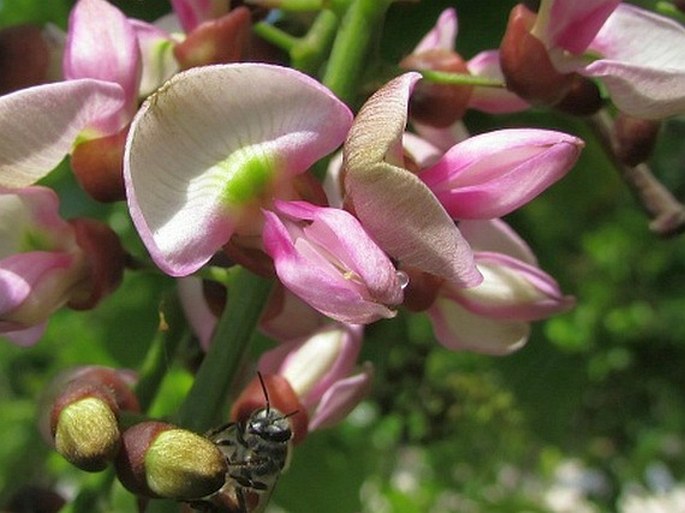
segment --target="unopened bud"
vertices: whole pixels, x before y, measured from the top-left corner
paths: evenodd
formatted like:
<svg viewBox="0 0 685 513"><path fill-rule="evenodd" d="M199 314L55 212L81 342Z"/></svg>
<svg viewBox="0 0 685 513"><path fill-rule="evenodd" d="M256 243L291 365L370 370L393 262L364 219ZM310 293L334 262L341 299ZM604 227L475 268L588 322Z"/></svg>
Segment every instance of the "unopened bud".
<svg viewBox="0 0 685 513"><path fill-rule="evenodd" d="M427 310L435 301L437 297L444 279L429 273L423 272L414 268L407 268L406 266L401 269L408 277L407 285L404 290L404 300L403 305L411 311L418 312Z"/></svg>
<svg viewBox="0 0 685 513"><path fill-rule="evenodd" d="M78 289L74 290L68 305L71 309L82 310L90 309L97 305L99 301L117 288L121 282L126 261L126 255L117 234L106 224L98 220L85 218L70 219L70 224L74 227L77 244L79 245L88 261L88 279L79 285Z"/></svg>
<svg viewBox="0 0 685 513"><path fill-rule="evenodd" d="M192 500L201 498L216 492L226 483L227 461L218 447L207 438L167 423L150 421L138 424L125 431L122 440L122 447L116 461L117 475L124 486L134 493L150 497L162 497L180 500Z"/></svg>
<svg viewBox="0 0 685 513"><path fill-rule="evenodd" d="M533 104L550 106L558 104L567 94L572 84L573 74L562 74L557 71L549 58L547 50L542 42L530 33L536 19L536 15L522 4L519 4L512 9L508 22L505 34L500 45L500 65L506 81L507 88L525 100Z"/></svg>
<svg viewBox="0 0 685 513"><path fill-rule="evenodd" d="M54 405L51 416L51 429L56 450L71 463L81 469L92 472L103 470L111 460L113 460L119 447L120 437L117 415L118 408L111 392L103 387L94 384L71 382L58 398Z"/></svg>
<svg viewBox="0 0 685 513"><path fill-rule="evenodd" d="M205 21L188 34L185 40L174 47L174 55L182 70L204 65L228 63L240 61L248 41L251 29L251 17L250 12L246 7L242 6L234 9L227 14L215 20Z"/></svg>
<svg viewBox="0 0 685 513"><path fill-rule="evenodd" d="M615 150L616 155L621 162L633 167L649 159L653 151L661 124L660 120L648 120L636 118L620 113L617 117L614 125L616 145Z"/></svg>
<svg viewBox="0 0 685 513"><path fill-rule="evenodd" d="M41 28L31 25L19 25L5 28L0 31L0 94L5 94L14 91L46 82L50 58L48 45L43 36Z"/></svg>
<svg viewBox="0 0 685 513"><path fill-rule="evenodd" d="M410 116L418 122L439 128L444 128L450 126L463 117L467 109L474 86L466 85L438 84L423 80L416 85L410 100ZM466 63L457 52L441 49L434 49L415 54L411 54L401 61L400 66L407 69L421 70L426 69L454 73L469 73Z"/></svg>
<svg viewBox="0 0 685 513"><path fill-rule="evenodd" d="M71 156L71 166L78 182L85 192L97 201L104 202L113 202L125 199L125 190L123 174L123 153L128 130L128 126L118 133L108 136L84 141L78 144L74 149Z"/></svg>

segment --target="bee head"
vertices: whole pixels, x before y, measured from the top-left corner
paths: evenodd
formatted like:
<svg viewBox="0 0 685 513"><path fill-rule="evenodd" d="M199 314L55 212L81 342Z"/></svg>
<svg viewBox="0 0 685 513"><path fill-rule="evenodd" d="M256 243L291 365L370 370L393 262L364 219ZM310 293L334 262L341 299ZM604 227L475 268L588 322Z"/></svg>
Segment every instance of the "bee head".
<svg viewBox="0 0 685 513"><path fill-rule="evenodd" d="M266 441L278 443L284 443L290 440L293 435L288 416L273 408L268 407L258 410L252 414L247 424L247 431L257 436Z"/></svg>

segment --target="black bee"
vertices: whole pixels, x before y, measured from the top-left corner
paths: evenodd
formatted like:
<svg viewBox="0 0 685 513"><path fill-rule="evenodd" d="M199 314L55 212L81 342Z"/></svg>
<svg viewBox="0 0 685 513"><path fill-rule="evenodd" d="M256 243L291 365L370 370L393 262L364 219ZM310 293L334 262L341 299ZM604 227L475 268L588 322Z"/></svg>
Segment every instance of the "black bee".
<svg viewBox="0 0 685 513"><path fill-rule="evenodd" d="M288 419L294 412L287 415L270 406L267 390L261 375L257 373L265 398L265 407L254 411L245 421L230 423L210 431L207 435L220 449L226 457L228 468L225 484L217 494L200 502L190 504L195 508L214 513L260 513L266 505L282 472L287 466L291 452L293 433Z"/></svg>

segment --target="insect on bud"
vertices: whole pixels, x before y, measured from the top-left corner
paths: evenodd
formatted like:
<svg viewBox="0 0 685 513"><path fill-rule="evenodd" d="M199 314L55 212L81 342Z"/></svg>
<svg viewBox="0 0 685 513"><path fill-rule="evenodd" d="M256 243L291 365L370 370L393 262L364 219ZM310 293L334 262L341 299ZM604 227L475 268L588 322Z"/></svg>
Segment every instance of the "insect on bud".
<svg viewBox="0 0 685 513"><path fill-rule="evenodd" d="M93 472L103 470L115 456L119 447L120 437L117 415L118 407L111 391L103 386L91 383L75 381L69 384L55 402L51 416L51 430L56 450L71 463L80 469Z"/></svg>
<svg viewBox="0 0 685 513"><path fill-rule="evenodd" d="M298 443L306 436L308 429L308 417L305 408L300 402L298 397L286 379L279 375L265 375L262 377L269 396L270 406L287 415L292 427L294 443ZM258 378L254 378L245 388L234 404L231 411L231 418L237 422L246 421L254 411L265 408L264 392Z"/></svg>
<svg viewBox="0 0 685 513"><path fill-rule="evenodd" d="M163 422L151 421L138 424L125 431L122 438L122 448L116 460L117 475L124 486L133 493L150 497L161 497L179 500L192 500L201 498L216 492L225 484L227 465L226 459L214 443L202 436Z"/></svg>

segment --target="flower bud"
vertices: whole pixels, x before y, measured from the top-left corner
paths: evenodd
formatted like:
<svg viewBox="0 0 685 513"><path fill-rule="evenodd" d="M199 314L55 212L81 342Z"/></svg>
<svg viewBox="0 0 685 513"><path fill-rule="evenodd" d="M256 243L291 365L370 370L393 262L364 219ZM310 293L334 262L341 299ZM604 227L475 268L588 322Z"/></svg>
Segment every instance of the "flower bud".
<svg viewBox="0 0 685 513"><path fill-rule="evenodd" d="M413 92L410 103L410 116L415 120L433 127L444 128L450 126L464 116L473 90L473 86L464 85L436 84L423 80L418 83ZM466 62L454 51L442 49L433 49L418 53L411 54L401 61L400 66L406 69L420 70L425 69L455 73L469 73Z"/></svg>
<svg viewBox="0 0 685 513"><path fill-rule="evenodd" d="M102 202L113 202L125 199L125 195L123 175L123 159L124 147L129 127L126 127L118 133L109 136L86 140L80 143L74 148L71 158L71 167L79 183L86 193L96 200Z"/></svg>
<svg viewBox="0 0 685 513"><path fill-rule="evenodd" d="M32 25L20 25L5 28L0 31L0 94L5 94L13 91L40 84L46 81L50 59L49 48L40 28Z"/></svg>
<svg viewBox="0 0 685 513"><path fill-rule="evenodd" d="M90 471L102 471L114 457L119 447L120 437L117 415L118 407L111 391L101 385L77 380L69 383L54 404L51 415L51 430L56 450L72 464L83 470Z"/></svg>
<svg viewBox="0 0 685 513"><path fill-rule="evenodd" d="M135 425L125 431L122 437L122 448L118 455L116 462L117 475L124 486L133 493L150 497L161 497L182 500L192 500L201 498L216 492L225 484L227 465L226 459L216 445L204 437L163 422L150 421Z"/></svg>
<svg viewBox="0 0 685 513"><path fill-rule="evenodd" d="M547 50L542 42L530 32L536 20L536 15L520 3L511 12L505 33L500 46L500 63L506 82L507 88L530 103L541 105L555 105L567 95L572 82L572 74L562 74L557 71L549 58Z"/></svg>
<svg viewBox="0 0 685 513"><path fill-rule="evenodd" d="M568 92L554 107L564 112L577 116L588 116L597 112L603 105L603 100L598 86L591 80L578 74L572 73Z"/></svg>
<svg viewBox="0 0 685 513"><path fill-rule="evenodd" d="M250 33L251 23L250 11L245 7L240 6L218 19L205 21L188 34L185 40L174 48L174 54L182 70L204 65L237 62L241 60Z"/></svg>
<svg viewBox="0 0 685 513"><path fill-rule="evenodd" d="M620 112L615 121L614 126L616 141L614 150L620 161L630 166L635 166L642 162L646 161L651 155L657 140L659 129L661 125L660 121L636 118Z"/></svg>

